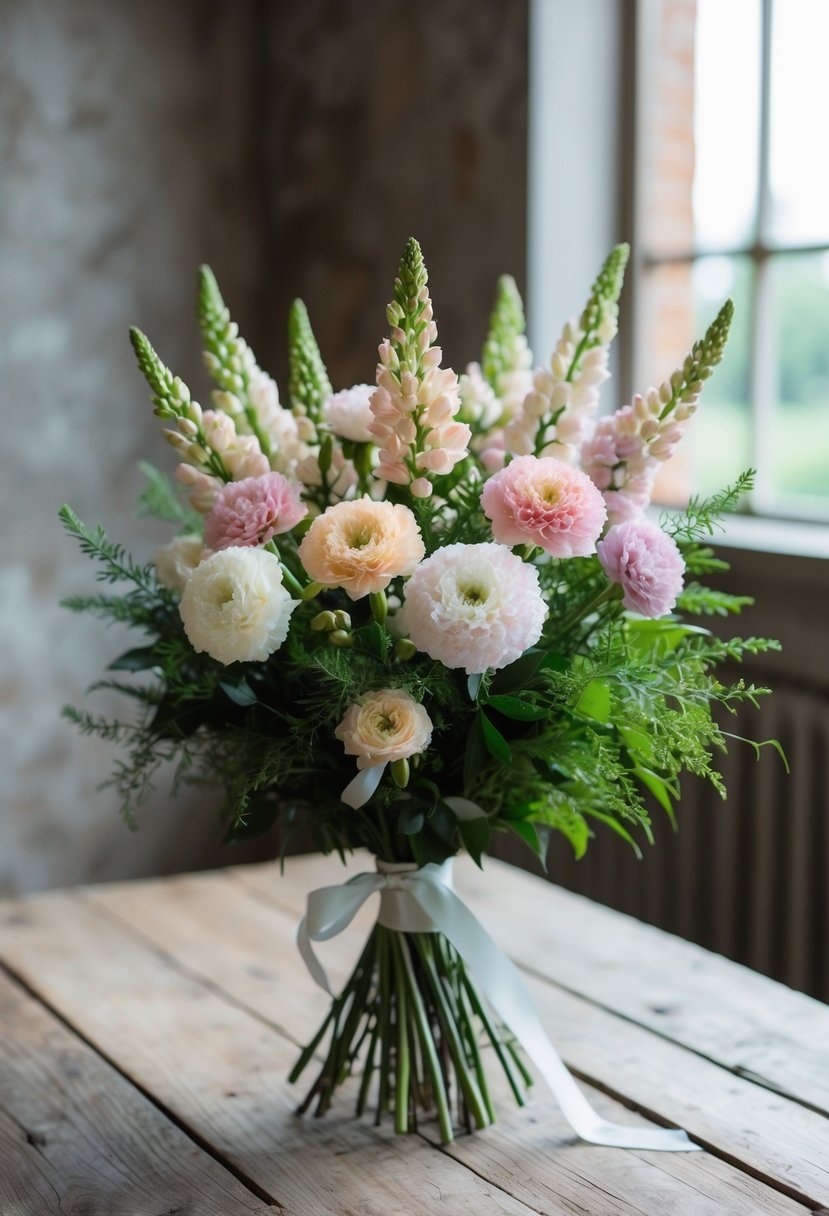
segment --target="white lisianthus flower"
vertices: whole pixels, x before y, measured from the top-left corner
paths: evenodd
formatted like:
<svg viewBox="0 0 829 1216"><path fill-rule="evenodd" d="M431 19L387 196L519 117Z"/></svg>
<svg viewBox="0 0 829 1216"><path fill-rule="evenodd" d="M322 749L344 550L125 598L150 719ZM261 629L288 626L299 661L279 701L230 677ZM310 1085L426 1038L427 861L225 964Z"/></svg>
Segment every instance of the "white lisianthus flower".
<svg viewBox="0 0 829 1216"><path fill-rule="evenodd" d="M205 652L224 665L236 662L263 661L281 646L287 636L291 614L298 605L283 585L281 567L277 556L263 549L252 547L231 547L215 553L200 564L186 582L179 609L187 637L197 652Z"/></svg>
<svg viewBox="0 0 829 1216"><path fill-rule="evenodd" d="M358 384L330 396L324 404L323 411L328 426L335 435L356 442L373 442L374 438L369 428L373 420L373 416L370 405L371 397L375 391L373 385Z"/></svg>
<svg viewBox="0 0 829 1216"><path fill-rule="evenodd" d="M539 640L547 613L536 569L513 554L507 547L496 543L463 544L457 543L445 546L417 565L405 587L405 602L395 622L404 629L417 648L451 669L464 668L469 675L506 666Z"/></svg>
<svg viewBox="0 0 829 1216"><path fill-rule="evenodd" d="M202 559L204 548L202 538L194 534L180 535L156 550L153 559L157 579L160 584L175 591L182 591L189 578Z"/></svg>

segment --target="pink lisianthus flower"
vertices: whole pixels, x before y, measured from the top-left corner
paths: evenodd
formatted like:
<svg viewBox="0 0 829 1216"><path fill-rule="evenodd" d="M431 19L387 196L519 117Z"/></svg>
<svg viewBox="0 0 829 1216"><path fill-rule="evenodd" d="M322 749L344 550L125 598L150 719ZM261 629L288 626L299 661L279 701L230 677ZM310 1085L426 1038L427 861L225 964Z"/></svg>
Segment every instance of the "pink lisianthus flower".
<svg viewBox="0 0 829 1216"><path fill-rule="evenodd" d="M464 668L468 675L506 666L539 640L548 610L541 592L537 569L494 542L473 544L453 543L438 549L415 568L404 589L405 603L395 616L395 630L402 636L407 634L418 649L452 669Z"/></svg>
<svg viewBox="0 0 829 1216"><path fill-rule="evenodd" d="M290 531L307 513L308 507L300 500L298 487L280 473L272 472L225 484L217 493L211 509L205 516L204 535L206 548L213 551L236 547L264 545L276 535Z"/></svg>
<svg viewBox="0 0 829 1216"><path fill-rule="evenodd" d="M553 457L519 456L486 482L481 497L482 508L491 521L493 535L500 543L511 546L521 544L539 546L554 557L565 558L591 555L606 520L606 507L601 493L585 473Z"/></svg>
<svg viewBox="0 0 829 1216"><path fill-rule="evenodd" d="M599 559L609 579L622 586L624 607L652 619L664 616L672 610L683 584L685 565L676 542L651 521L640 516L612 527L605 538L596 545Z"/></svg>

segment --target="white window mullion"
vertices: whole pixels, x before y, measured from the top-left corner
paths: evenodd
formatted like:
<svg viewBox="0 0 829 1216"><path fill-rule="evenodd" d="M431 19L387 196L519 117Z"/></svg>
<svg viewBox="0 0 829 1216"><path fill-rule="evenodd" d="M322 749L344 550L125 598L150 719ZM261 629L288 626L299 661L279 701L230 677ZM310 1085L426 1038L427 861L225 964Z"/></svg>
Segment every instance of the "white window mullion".
<svg viewBox="0 0 829 1216"><path fill-rule="evenodd" d="M770 94L773 0L762 0L762 40L760 140L755 238L752 331L751 339L750 406L752 422L752 461L758 474L751 506L758 512L769 511L773 496L771 450L778 378L777 331L774 312L773 283L774 270L773 257L767 253L770 209L769 169L770 147Z"/></svg>

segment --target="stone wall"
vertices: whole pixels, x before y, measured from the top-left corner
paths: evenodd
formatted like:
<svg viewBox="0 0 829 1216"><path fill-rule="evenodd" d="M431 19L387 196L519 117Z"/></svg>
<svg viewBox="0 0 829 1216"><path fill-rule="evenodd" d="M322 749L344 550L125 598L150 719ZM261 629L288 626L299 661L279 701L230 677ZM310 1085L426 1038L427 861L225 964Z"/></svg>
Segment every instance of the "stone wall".
<svg viewBox="0 0 829 1216"><path fill-rule="evenodd" d="M133 517L140 457L170 463L127 340L128 325L136 322L153 335L168 362L201 378L193 302L195 270L201 260L213 261L244 323L254 330L260 317L261 265L250 131L252 102L246 69L253 33L249 6L184 3L38 0L0 5L0 335L3 435L0 493L4 518L0 580L3 648L0 663L0 802L0 892L206 863L214 857L211 811L201 798L185 797L173 808L160 792L133 838L119 821L112 793L95 791L113 761L111 748L81 737L58 716L62 703L81 701L84 689L123 646L124 638L86 618L73 617L56 605L61 596L92 589L93 567L61 533L56 511L64 500L146 558L162 532Z"/></svg>
<svg viewBox="0 0 829 1216"><path fill-rule="evenodd" d="M141 457L172 467L126 340L131 322L148 331L165 359L205 398L192 305L196 266L209 260L250 342L284 371L284 315L294 294L305 296L337 384L371 377L397 257L408 234L419 235L430 263L437 316L449 360L459 364L478 354L496 275L507 268L523 278L526 132L526 5L524 0L434 0L408 7L382 0L346 5L333 0L307 0L301 5L199 0L71 0L0 0L0 375L3 427L0 491L4 520L0 582L3 645L0 668L0 892L201 866L241 856L217 847L212 805L191 793L172 804L162 782L133 837L118 820L113 792L95 790L114 759L110 747L79 736L58 715L125 645L125 637L57 608L59 597L90 590L94 569L62 535L55 514L64 500L146 558L164 531L133 516ZM101 696L86 704L112 708Z"/></svg>

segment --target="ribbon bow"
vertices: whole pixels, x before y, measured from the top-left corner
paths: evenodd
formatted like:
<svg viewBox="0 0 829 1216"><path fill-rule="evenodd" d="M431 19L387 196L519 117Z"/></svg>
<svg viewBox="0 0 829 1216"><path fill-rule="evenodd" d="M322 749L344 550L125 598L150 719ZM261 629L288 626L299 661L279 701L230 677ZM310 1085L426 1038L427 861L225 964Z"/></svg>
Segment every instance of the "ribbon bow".
<svg viewBox="0 0 829 1216"><path fill-rule="evenodd" d="M378 923L392 930L409 933L442 932L463 960L493 1010L518 1040L551 1090L571 1127L583 1141L606 1146L657 1151L694 1151L698 1148L681 1129L627 1127L606 1121L592 1108L548 1038L521 973L500 949L473 914L452 889L452 858L440 865L430 864L419 869L412 865L377 862L378 873L360 873L341 885L317 889L309 894L306 913L298 929L298 947L310 973L319 986L333 996L326 974L311 944L330 939L342 932L370 896L379 891L381 898Z"/></svg>

